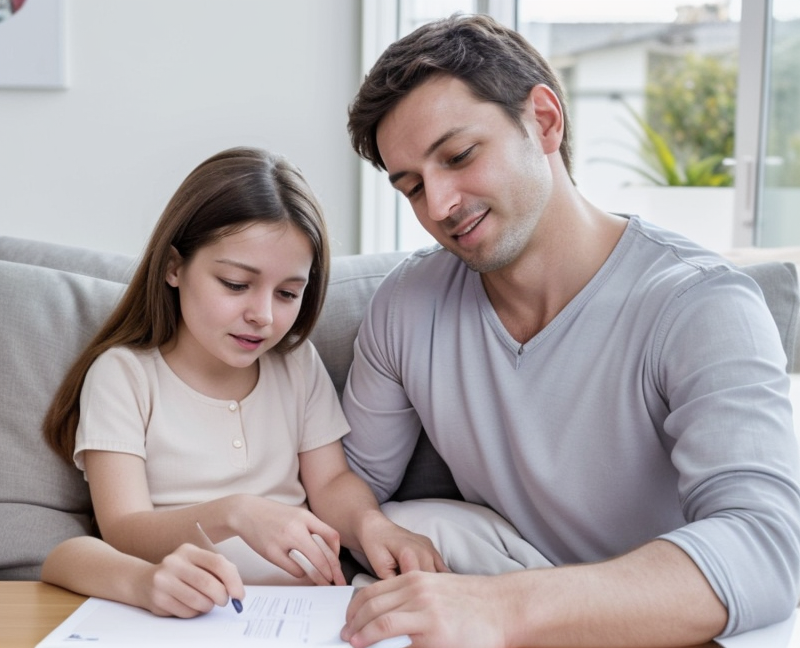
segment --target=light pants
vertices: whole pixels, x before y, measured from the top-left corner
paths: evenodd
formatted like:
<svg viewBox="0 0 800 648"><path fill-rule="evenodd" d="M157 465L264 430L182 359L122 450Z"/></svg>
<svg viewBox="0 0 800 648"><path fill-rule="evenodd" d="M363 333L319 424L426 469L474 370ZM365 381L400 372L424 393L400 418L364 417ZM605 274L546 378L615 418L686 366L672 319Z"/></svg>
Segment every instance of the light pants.
<svg viewBox="0 0 800 648"><path fill-rule="evenodd" d="M552 565L541 553L520 536L519 532L506 520L489 508L475 504L460 501L439 499L424 499L401 502L387 502L380 506L385 515L395 523L412 531L429 537L451 571L456 573L490 575ZM364 557L353 552L354 557L364 566L368 566Z"/></svg>

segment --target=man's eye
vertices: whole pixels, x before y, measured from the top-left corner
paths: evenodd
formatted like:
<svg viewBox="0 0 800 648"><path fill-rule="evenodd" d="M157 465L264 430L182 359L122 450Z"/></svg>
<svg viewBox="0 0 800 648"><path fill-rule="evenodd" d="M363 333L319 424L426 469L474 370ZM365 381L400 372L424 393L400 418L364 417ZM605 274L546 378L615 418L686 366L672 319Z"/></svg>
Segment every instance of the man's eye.
<svg viewBox="0 0 800 648"><path fill-rule="evenodd" d="M408 191L405 194L407 198L410 198L419 193L422 189L423 185L422 183L419 183L415 185Z"/></svg>
<svg viewBox="0 0 800 648"><path fill-rule="evenodd" d="M458 155L451 158L451 164L457 164L465 160L471 153L474 147L470 147Z"/></svg>
<svg viewBox="0 0 800 648"><path fill-rule="evenodd" d="M230 290L235 292L239 292L244 290L247 288L247 284L238 283L232 282L222 279L220 279L221 284Z"/></svg>

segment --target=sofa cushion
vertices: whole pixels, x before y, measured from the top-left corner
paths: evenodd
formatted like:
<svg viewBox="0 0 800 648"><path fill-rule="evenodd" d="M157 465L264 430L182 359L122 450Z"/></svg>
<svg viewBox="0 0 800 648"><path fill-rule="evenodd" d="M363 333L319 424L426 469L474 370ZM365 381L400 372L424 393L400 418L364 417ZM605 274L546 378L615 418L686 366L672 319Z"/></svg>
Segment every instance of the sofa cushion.
<svg viewBox="0 0 800 648"><path fill-rule="evenodd" d="M78 352L88 341L121 293L124 284L116 282L24 263L0 261L0 341L0 437L2 444L0 465L0 579L38 579L41 563L51 548L63 539L90 531L91 510L88 489L80 472L57 457L46 445L41 435L41 421L62 377Z"/></svg>
<svg viewBox="0 0 800 648"><path fill-rule="evenodd" d="M353 355L353 343L370 299L384 276L408 254L400 252L381 254L342 256L332 258L330 278L326 300L317 325L310 338L317 349L332 379L340 398L342 394Z"/></svg>
<svg viewBox="0 0 800 648"><path fill-rule="evenodd" d="M798 310L800 306L800 293L796 266L790 262L763 262L740 267L740 270L751 277L759 284L769 309L776 323L787 358L787 369L790 373L800 370L800 347L797 343L798 327Z"/></svg>
<svg viewBox="0 0 800 648"><path fill-rule="evenodd" d="M129 281L137 260L131 256L109 252L105 252L52 243L5 236L0 236L0 260L12 261L29 265L40 266L125 283Z"/></svg>

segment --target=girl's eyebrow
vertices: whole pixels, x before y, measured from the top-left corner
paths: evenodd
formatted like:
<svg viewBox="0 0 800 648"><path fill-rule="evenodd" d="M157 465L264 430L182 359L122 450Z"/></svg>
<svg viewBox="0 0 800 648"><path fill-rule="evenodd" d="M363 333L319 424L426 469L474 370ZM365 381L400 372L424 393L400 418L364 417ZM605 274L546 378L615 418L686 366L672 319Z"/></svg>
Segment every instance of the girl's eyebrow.
<svg viewBox="0 0 800 648"><path fill-rule="evenodd" d="M216 263L224 264L233 266L258 275L262 274L260 269L238 261L230 259L223 258L215 260ZM286 278L285 281L304 284L304 285L308 283L308 276L299 275L298 276Z"/></svg>
<svg viewBox="0 0 800 648"><path fill-rule="evenodd" d="M215 261L217 263L231 265L242 269L249 272L256 274L261 274L261 270L257 268L241 262L232 259L222 258Z"/></svg>

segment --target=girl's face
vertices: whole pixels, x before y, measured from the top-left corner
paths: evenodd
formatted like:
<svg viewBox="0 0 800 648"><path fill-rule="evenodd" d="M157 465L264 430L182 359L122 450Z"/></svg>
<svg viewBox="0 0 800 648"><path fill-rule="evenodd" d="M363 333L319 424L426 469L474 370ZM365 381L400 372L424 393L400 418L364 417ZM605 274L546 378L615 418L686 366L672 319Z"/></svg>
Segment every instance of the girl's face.
<svg viewBox="0 0 800 648"><path fill-rule="evenodd" d="M271 224L258 222L199 249L189 261L183 260L175 250L168 268L166 282L179 290L181 316L176 337L170 351L172 358L179 358L182 365L213 372L234 368L250 368L260 355L276 345L288 332L297 318L313 260L313 248L307 236L294 225L285 223Z"/></svg>

